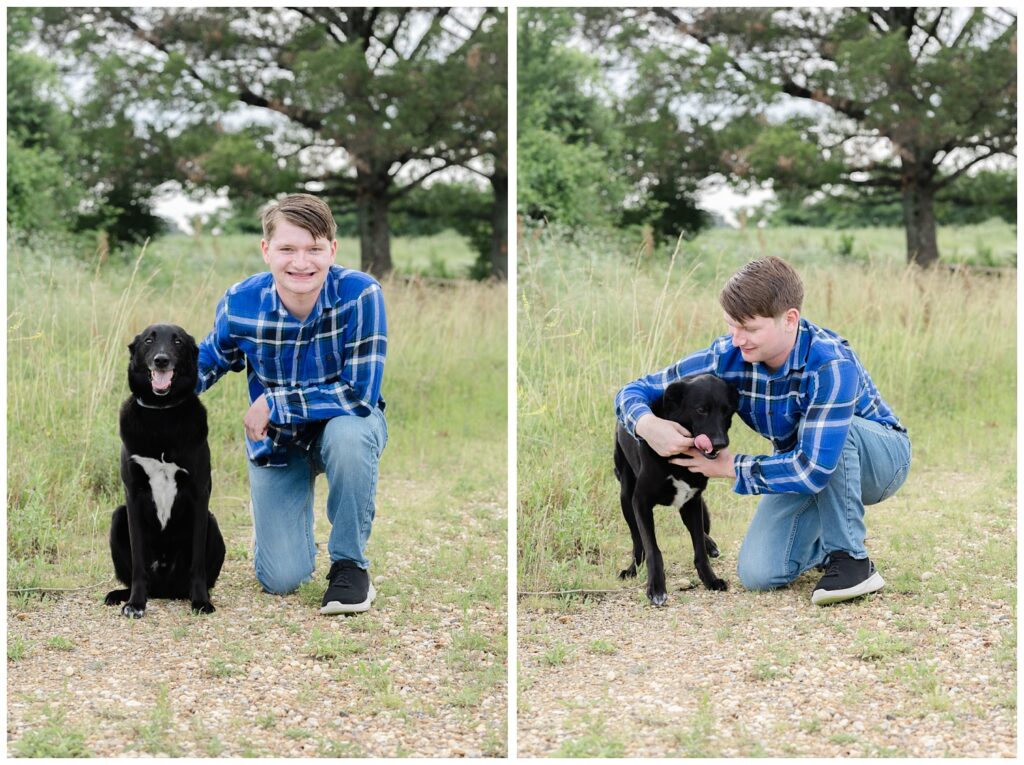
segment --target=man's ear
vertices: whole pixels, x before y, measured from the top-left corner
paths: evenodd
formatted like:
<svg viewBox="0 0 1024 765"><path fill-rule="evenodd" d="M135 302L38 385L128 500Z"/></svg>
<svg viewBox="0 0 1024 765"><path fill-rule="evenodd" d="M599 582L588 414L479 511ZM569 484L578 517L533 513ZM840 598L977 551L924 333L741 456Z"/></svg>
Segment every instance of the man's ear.
<svg viewBox="0 0 1024 765"><path fill-rule="evenodd" d="M795 331L800 321L800 311L796 308L788 308L784 315L784 324L786 329L790 331Z"/></svg>

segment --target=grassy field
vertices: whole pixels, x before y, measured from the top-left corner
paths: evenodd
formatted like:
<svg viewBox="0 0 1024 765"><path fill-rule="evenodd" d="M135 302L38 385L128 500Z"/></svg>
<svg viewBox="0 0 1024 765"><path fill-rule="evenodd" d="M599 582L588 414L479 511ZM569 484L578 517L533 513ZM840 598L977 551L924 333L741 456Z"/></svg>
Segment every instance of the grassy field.
<svg viewBox="0 0 1024 765"><path fill-rule="evenodd" d="M364 709L404 715L443 734L438 718L465 726L473 750L497 754L505 750L505 708L480 713L503 701L506 675L507 291L505 285L458 281L441 287L393 277L383 283L389 319L389 351L384 386L390 436L381 462L376 523L368 551L380 595L365 619L324 621L319 634L310 633L328 565L320 554L316 579L283 601L295 616L283 618L255 584L249 547L251 527L241 419L248 407L244 375L228 375L202 398L209 415L214 488L211 505L229 544L225 573L212 594L220 612L201 624L183 612L168 625L149 615L127 640L172 642L169 656L203 650L213 684L262 666L286 666L293 656L260 655L275 629L319 666L359 679ZM126 394L127 345L140 329L158 320L180 324L200 340L210 329L217 301L229 285L265 267L252 237L206 238L167 237L126 255L111 255L103 261L12 243L8 253L8 475L9 697L26 706L28 718L19 718L17 752L28 755L60 754L64 749L46 745L55 729L67 728L82 735L90 752L89 735L112 720L131 728L134 717L93 720L72 699L43 693L30 679L53 646L38 636L52 614L81 608L72 595L17 591L35 588L85 589L90 606L68 623L97 621L94 630L125 628L114 612L99 605L113 581L107 538L111 510L124 499L118 471L117 411ZM393 254L399 273L459 274L475 257L457 236L393 242ZM419 655L398 640L412 629L439 635L441 688L427 700L398 696L398 678L410 673ZM263 608L258 637L241 651L233 631L232 601L256 598ZM245 727L219 732L225 753L292 754L290 749L247 745ZM94 649L87 635L69 634L71 663L79 656L85 675L98 669L85 660ZM327 539L324 477L317 485L317 541ZM354 241L340 241L338 262L358 267ZM141 703L155 715L168 708L166 688ZM142 752L190 751L204 739L184 737L176 750L151 746ZM382 745L359 750L382 755L411 752ZM170 683L171 701L179 717L178 686ZM324 738L322 749L302 750L325 755L336 743Z"/></svg>
<svg viewBox="0 0 1024 765"><path fill-rule="evenodd" d="M519 747L522 756L1004 756L1015 749L1016 669L1016 273L1001 277L908 269L903 263L901 231L856 232L853 258L836 251L836 233L790 230L712 231L670 253L646 250L641 242L528 235L520 251L518 310L518 431ZM736 577L736 556L757 500L732 493L725 481L713 481L706 494L721 555L713 568L731 584L728 594L703 591L694 572L689 537L675 512L661 508L656 525L668 576L669 607L652 609L643 594L644 578L620 583L615 574L628 563L630 543L612 470L615 393L623 384L710 343L726 331L716 297L724 279L749 259L775 253L795 263L805 283L804 316L846 336L910 432L915 456L909 479L896 498L868 509L868 550L888 583L880 595L828 610L810 606L813 571L790 587L768 593L746 593ZM994 226L940 233L941 240L1006 254L1013 246L1013 229ZM735 453L766 453L768 443L737 421L731 432ZM543 593L581 589L609 593L552 597Z"/></svg>
<svg viewBox="0 0 1024 765"><path fill-rule="evenodd" d="M675 254L643 256L643 248L610 250L608 241L564 243L548 237L532 237L519 257L518 350L519 589L527 591L607 586L626 561L627 540L611 468L615 392L627 381L669 364L725 332L716 294L728 276L750 258L777 253L796 265L806 285L804 316L845 336L855 348L881 391L911 431L915 453L914 476L963 464L965 457L980 463L1012 495L1015 461L1015 278L957 277L940 270L922 274L904 267L899 230L872 231L865 241L882 242L854 261L831 252L832 233L786 228L780 231L714 231L681 245ZM720 533L737 539L754 508L718 481L709 489L714 522ZM941 231L944 240L981 238L1001 250L1013 242L1009 227L994 226L986 240L984 227L968 233ZM740 424L733 429L735 451L764 454L766 442Z"/></svg>

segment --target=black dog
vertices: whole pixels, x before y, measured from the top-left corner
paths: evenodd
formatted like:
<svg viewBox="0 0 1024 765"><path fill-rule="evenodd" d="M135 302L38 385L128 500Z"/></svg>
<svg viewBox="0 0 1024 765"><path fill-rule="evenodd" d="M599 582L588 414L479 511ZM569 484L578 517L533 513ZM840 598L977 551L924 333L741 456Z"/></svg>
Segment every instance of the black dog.
<svg viewBox="0 0 1024 765"><path fill-rule="evenodd" d="M208 508L211 489L211 473L206 412L195 393L198 370L198 349L193 338L178 326L162 324L148 327L130 343L129 386L132 393L120 410L121 472L127 503L114 510L109 540L117 579L131 588L112 590L105 598L107 606L126 602L121 613L137 619L144 615L148 596L191 600L192 610L202 613L214 613L209 594L219 574L225 557L225 545L217 523Z"/></svg>
<svg viewBox="0 0 1024 765"><path fill-rule="evenodd" d="M620 499L623 514L631 532L633 547L632 564L618 575L620 579L635 577L639 566L646 560L648 577L647 595L655 606L664 605L667 599L663 559L655 537L653 506L658 505L676 506L693 542L695 567L702 582L710 590L727 590L727 582L715 576L708 557L719 557L717 545L707 533L710 529L710 516L702 495L709 478L677 465L658 455L646 442L634 438L619 424L616 435L615 473L620 482ZM652 412L658 417L677 422L695 437L704 434L712 447L704 454L711 459L717 458L719 450L728 446L728 431L738 404L738 392L732 385L709 373L685 378L669 386L662 398L652 404Z"/></svg>

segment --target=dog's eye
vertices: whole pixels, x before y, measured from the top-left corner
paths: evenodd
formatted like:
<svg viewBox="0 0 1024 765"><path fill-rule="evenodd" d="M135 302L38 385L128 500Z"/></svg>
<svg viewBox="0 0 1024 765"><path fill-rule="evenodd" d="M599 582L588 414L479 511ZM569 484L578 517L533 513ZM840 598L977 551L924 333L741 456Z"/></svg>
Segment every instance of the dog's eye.
<svg viewBox="0 0 1024 765"><path fill-rule="evenodd" d="M182 344L182 340L179 338L175 337L174 340L175 345L180 345Z"/></svg>
<svg viewBox="0 0 1024 765"><path fill-rule="evenodd" d="M702 415L707 415L709 411L707 407L697 407L696 410L697 414Z"/></svg>
<svg viewBox="0 0 1024 765"><path fill-rule="evenodd" d="M147 337L145 341L146 346L147 345L151 344L155 341L153 337Z"/></svg>

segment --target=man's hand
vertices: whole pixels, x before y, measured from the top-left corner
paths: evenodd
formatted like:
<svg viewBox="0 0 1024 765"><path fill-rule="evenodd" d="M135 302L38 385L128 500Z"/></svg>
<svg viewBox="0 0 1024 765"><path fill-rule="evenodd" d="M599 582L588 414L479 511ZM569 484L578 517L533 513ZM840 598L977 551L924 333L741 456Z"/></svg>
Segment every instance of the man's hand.
<svg viewBox="0 0 1024 765"><path fill-rule="evenodd" d="M708 460L703 453L696 449L687 449L684 456L669 459L669 462L686 468L707 477L736 478L733 456L728 449L722 449L715 460Z"/></svg>
<svg viewBox="0 0 1024 765"><path fill-rule="evenodd" d="M250 407L243 420L247 436L251 441L259 441L266 438L268 425L270 420L270 409L264 393Z"/></svg>
<svg viewBox="0 0 1024 765"><path fill-rule="evenodd" d="M680 454L693 447L693 439L689 431L676 422L660 418L649 412L638 419L635 428L635 434L646 442L657 453L663 457L669 457Z"/></svg>

